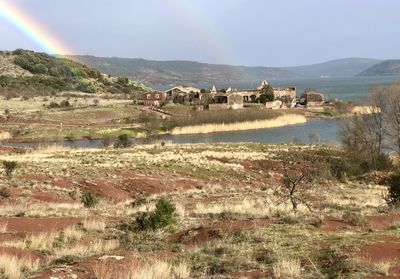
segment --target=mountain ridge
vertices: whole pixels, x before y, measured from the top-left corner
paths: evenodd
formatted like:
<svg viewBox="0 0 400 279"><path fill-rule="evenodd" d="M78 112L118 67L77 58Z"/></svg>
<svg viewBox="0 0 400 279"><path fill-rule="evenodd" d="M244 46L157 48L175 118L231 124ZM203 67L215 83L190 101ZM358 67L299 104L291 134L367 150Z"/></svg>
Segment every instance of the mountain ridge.
<svg viewBox="0 0 400 279"><path fill-rule="evenodd" d="M309 65L289 67L244 66L237 65L215 64L184 60L174 60L164 61L148 60L141 58L99 57L91 55L78 55L74 56L65 56L79 61L82 63L114 76L127 76L132 79L143 83L149 86L159 85L170 86L181 84L193 85L194 84L218 84L243 83L257 81L266 79L270 80L296 78L318 78L322 76L337 77L346 77L355 76L370 67L383 61L378 59L360 58L348 58L332 60L325 62Z"/></svg>
<svg viewBox="0 0 400 279"><path fill-rule="evenodd" d="M400 75L400 59L389 59L376 64L365 70L359 73L358 76L395 76Z"/></svg>

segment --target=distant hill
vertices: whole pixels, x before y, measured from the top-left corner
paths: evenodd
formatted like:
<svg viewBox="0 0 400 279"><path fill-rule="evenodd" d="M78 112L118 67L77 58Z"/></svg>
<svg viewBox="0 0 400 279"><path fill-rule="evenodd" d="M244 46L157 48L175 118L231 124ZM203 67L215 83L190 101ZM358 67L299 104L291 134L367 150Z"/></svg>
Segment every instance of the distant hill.
<svg viewBox="0 0 400 279"><path fill-rule="evenodd" d="M145 91L147 88L126 78L111 78L97 70L69 59L51 56L44 53L40 53L19 49L12 52L0 52L0 94L9 96L28 95L48 95L63 91L69 91L89 93L127 93L127 94Z"/></svg>
<svg viewBox="0 0 400 279"><path fill-rule="evenodd" d="M387 60L372 66L369 68L363 71L358 74L360 76L395 76L400 75L400 60Z"/></svg>
<svg viewBox="0 0 400 279"><path fill-rule="evenodd" d="M339 59L317 64L296 67L284 68L287 70L295 74L300 77L352 77L367 69L376 64L382 62L382 60L363 58L348 58L344 59Z"/></svg>
<svg viewBox="0 0 400 279"><path fill-rule="evenodd" d="M153 61L141 59L113 58L105 58L90 56L74 56L74 58L85 64L100 70L100 71L117 76L126 76L149 85L165 85L188 84L211 83L221 83L246 82L255 80L285 78L290 78L293 74L281 68L263 67L248 67L240 66L218 65L186 61Z"/></svg>
<svg viewBox="0 0 400 279"><path fill-rule="evenodd" d="M73 56L72 58L106 73L117 76L126 76L150 86L170 86L180 84L199 84L203 83L214 84L245 83L267 79L268 80L298 78L318 78L322 76L341 77L348 77L353 76L375 64L381 62L380 60L357 58L335 60L324 63L314 65L294 67L253 67L222 65L218 65L186 61L153 61L141 59L119 58L106 58L91 56Z"/></svg>

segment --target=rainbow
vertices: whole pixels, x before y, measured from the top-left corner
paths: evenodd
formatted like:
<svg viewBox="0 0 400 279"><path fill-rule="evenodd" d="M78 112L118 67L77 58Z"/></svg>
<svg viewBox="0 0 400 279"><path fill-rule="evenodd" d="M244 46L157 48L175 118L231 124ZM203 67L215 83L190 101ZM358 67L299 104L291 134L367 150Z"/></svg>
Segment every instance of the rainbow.
<svg viewBox="0 0 400 279"><path fill-rule="evenodd" d="M60 55L73 54L74 52L63 43L51 34L42 26L36 21L31 18L23 9L10 1L0 0L0 19L2 19L11 25L21 33L32 41L39 47L41 51L47 52L49 54L56 54Z"/></svg>

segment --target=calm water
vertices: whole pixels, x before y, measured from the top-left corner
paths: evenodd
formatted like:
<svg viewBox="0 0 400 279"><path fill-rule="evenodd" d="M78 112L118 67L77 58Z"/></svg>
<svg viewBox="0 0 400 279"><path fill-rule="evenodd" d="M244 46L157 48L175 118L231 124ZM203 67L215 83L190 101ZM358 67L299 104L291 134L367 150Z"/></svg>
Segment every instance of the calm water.
<svg viewBox="0 0 400 279"><path fill-rule="evenodd" d="M273 144L286 143L291 143L295 142L300 143L310 143L310 135L317 135L320 143L339 142L338 134L341 124L340 120L311 120L306 123L298 125L288 126L277 128L253 130L234 132L215 133L211 134L197 135L163 136L162 139L166 141L171 141L175 143L215 143L242 142L265 143Z"/></svg>
<svg viewBox="0 0 400 279"><path fill-rule="evenodd" d="M218 133L199 135L188 135L174 136L168 135L160 137L159 140L169 141L177 144L194 143L234 143L241 142L264 143L274 144L285 143L310 143L310 135L316 135L318 139L318 143L339 142L339 139L337 133L341 124L340 120L311 120L306 123L299 125L288 126L277 128L231 132ZM75 141L64 141L47 144L50 145L56 145L74 148L100 148L104 145L102 140L77 140ZM19 147L25 147L34 148L44 144L32 143L8 143L4 145Z"/></svg>

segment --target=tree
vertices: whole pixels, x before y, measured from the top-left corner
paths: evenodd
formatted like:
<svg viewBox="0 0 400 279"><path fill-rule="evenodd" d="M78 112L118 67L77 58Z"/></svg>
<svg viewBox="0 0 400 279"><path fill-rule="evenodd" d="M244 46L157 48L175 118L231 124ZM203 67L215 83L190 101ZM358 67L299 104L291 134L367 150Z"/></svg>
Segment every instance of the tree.
<svg viewBox="0 0 400 279"><path fill-rule="evenodd" d="M351 158L358 161L364 170L367 171L374 169L383 169L391 165L384 151L393 150L400 153L400 83L395 83L391 85L374 87L370 92L366 103L367 107L364 113L355 114L351 117L346 118L341 132L342 142Z"/></svg>
<svg viewBox="0 0 400 279"><path fill-rule="evenodd" d="M146 142L149 142L151 139L160 128L160 122L156 115L154 113L146 112L142 112L138 117L138 121L141 125L143 130Z"/></svg>
<svg viewBox="0 0 400 279"><path fill-rule="evenodd" d="M316 189L315 185L318 178L324 176L323 171L327 169L320 165L315 166L315 161L320 161L316 156L304 154L286 154L282 161L284 171L282 181L278 185L274 193L278 200L279 204L289 201L292 206L293 212L297 212L299 204L303 204L312 212L313 202L312 194Z"/></svg>
<svg viewBox="0 0 400 279"><path fill-rule="evenodd" d="M258 99L258 102L261 103L266 104L264 103L272 101L275 99L274 90L271 85L267 84L269 85L264 86L262 90L261 91L260 95Z"/></svg>

